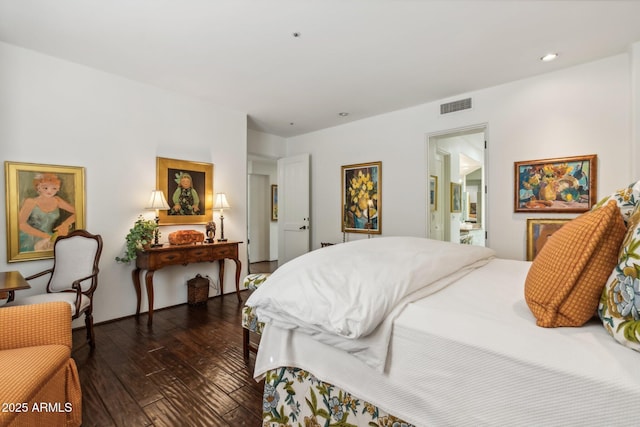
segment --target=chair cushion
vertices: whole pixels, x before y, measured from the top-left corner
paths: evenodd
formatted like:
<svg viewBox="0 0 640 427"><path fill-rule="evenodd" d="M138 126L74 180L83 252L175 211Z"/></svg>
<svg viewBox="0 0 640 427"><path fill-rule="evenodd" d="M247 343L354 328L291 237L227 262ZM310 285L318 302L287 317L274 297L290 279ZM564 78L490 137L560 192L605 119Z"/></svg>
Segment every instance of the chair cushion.
<svg viewBox="0 0 640 427"><path fill-rule="evenodd" d="M255 274L250 274L245 277L243 281L243 285L245 289L254 290L256 289L270 277L271 273L253 273Z"/></svg>
<svg viewBox="0 0 640 427"><path fill-rule="evenodd" d="M5 304L5 307L14 306L20 306L44 303L49 302L62 301L66 302L70 305L72 317L76 315L76 309L75 304L76 294L69 292L54 292L56 293L39 294L18 298L9 303ZM90 304L90 298L83 294L81 297L80 309L80 313L86 310Z"/></svg>
<svg viewBox="0 0 640 427"><path fill-rule="evenodd" d="M615 201L609 201L604 207L588 212L569 222L553 234L532 263L525 282L525 300L537 320L537 325L544 327L581 326L595 315L602 290L618 258L618 252L626 230L619 208Z"/></svg>
<svg viewBox="0 0 640 427"><path fill-rule="evenodd" d="M264 322L259 322L257 317L253 311L252 307L244 306L242 312L242 327L254 333L261 334L264 327ZM252 291L257 289L261 285L270 277L271 273L254 273L246 276L243 281L244 288Z"/></svg>
<svg viewBox="0 0 640 427"><path fill-rule="evenodd" d="M263 322L259 322L257 317L250 306L244 306L242 312L242 327L250 331L261 335L265 325Z"/></svg>

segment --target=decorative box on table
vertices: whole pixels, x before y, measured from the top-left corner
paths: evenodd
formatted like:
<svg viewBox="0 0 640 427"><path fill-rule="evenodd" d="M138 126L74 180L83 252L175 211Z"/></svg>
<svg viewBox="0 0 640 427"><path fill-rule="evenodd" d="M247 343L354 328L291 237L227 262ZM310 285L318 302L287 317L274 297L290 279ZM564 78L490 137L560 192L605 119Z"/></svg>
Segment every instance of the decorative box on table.
<svg viewBox="0 0 640 427"><path fill-rule="evenodd" d="M204 242L204 233L194 230L179 230L169 234L168 238L171 245L182 245L200 243Z"/></svg>

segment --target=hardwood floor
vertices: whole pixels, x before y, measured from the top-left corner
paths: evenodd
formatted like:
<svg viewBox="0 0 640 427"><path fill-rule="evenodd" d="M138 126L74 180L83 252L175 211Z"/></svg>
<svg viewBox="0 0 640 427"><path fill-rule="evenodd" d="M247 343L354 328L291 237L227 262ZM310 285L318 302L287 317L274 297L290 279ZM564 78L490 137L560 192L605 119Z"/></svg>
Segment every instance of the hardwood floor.
<svg viewBox="0 0 640 427"><path fill-rule="evenodd" d="M263 382L257 384L252 377L254 353L248 367L243 361L242 346L241 307L233 293L222 297L210 298L206 305L190 306L186 304L155 311L153 327L147 328L147 314L142 314L139 319L131 317L95 326L96 346L92 353L85 341L85 329L73 331L74 348L72 355L77 364L83 392L83 427L96 426L261 426ZM243 291L243 300L247 299L248 293Z"/></svg>

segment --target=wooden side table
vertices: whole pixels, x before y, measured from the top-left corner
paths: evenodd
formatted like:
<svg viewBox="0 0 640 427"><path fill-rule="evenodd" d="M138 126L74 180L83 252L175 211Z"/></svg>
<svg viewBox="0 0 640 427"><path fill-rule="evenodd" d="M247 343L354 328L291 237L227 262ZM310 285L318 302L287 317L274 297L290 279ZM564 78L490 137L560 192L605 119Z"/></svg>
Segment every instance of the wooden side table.
<svg viewBox="0 0 640 427"><path fill-rule="evenodd" d="M9 271L7 272L0 272L0 295L6 292L8 296L7 302L10 302L14 300L14 292L17 290L28 289L31 287L19 271Z"/></svg>
<svg viewBox="0 0 640 427"><path fill-rule="evenodd" d="M139 316L141 301L141 291L140 274L141 270L147 270L145 277L149 308L148 315L148 325L152 326L153 316L154 292L153 278L155 271L167 266L176 265L187 265L193 263L219 261L219 278L221 290L221 295L224 295L224 260L229 259L234 261L236 268L235 283L238 302L242 303L239 286L241 270L241 264L238 254L240 241L228 241L222 242L182 245L165 245L161 247L151 248L137 252L136 267L132 274L133 282L136 290L137 302L136 316Z"/></svg>

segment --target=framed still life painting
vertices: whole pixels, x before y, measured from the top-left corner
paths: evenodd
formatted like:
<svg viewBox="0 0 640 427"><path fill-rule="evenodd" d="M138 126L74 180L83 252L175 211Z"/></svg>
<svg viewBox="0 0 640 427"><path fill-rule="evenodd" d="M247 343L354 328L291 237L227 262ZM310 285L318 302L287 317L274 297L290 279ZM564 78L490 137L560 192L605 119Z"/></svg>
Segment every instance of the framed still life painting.
<svg viewBox="0 0 640 427"><path fill-rule="evenodd" d="M381 162L373 162L341 166L342 228L342 232L381 234Z"/></svg>
<svg viewBox="0 0 640 427"><path fill-rule="evenodd" d="M591 155L540 160L515 162L515 192L514 197L515 203L514 212L539 212L580 213L588 211L596 202L597 192L597 155Z"/></svg>
<svg viewBox="0 0 640 427"><path fill-rule="evenodd" d="M58 236L66 235L71 231L85 228L85 171L83 167L7 162L5 165L7 235L7 261L12 262L53 258L53 243Z"/></svg>
<svg viewBox="0 0 640 427"><path fill-rule="evenodd" d="M163 191L170 207L168 211L159 211L160 225L188 224L206 224L213 220L213 164L157 157L157 189Z"/></svg>

